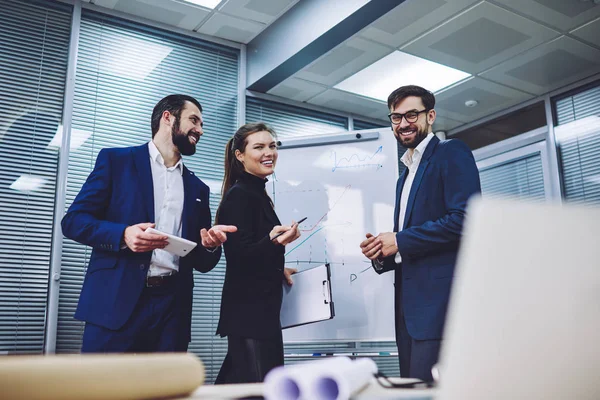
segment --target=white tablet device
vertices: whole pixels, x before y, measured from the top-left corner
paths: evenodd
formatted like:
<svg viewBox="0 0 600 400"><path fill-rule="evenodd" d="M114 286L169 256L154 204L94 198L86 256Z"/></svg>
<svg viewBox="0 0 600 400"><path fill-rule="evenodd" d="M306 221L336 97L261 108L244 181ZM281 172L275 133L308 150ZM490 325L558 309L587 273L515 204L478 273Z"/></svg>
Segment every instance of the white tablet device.
<svg viewBox="0 0 600 400"><path fill-rule="evenodd" d="M184 257L192 251L197 245L197 243L190 241L186 239L162 232L157 230L153 228L146 228L145 232L159 235L163 235L168 237L168 245L162 250L164 250L181 257Z"/></svg>

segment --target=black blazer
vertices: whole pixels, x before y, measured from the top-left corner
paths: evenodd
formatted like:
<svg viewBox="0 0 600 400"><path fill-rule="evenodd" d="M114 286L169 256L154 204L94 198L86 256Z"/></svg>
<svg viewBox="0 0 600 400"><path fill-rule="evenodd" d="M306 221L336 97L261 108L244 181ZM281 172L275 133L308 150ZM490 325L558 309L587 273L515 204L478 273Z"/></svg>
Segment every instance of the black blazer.
<svg viewBox="0 0 600 400"><path fill-rule="evenodd" d="M218 224L236 225L239 231L227 235L228 239L224 244L226 260L226 272L222 295L220 319L216 333L222 336L234 335L247 338L262 339L275 338L281 335L280 316L285 247L274 243L269 238L269 233L275 225L281 224L265 191L266 180L246 173L231 188L225 195L220 206Z"/></svg>

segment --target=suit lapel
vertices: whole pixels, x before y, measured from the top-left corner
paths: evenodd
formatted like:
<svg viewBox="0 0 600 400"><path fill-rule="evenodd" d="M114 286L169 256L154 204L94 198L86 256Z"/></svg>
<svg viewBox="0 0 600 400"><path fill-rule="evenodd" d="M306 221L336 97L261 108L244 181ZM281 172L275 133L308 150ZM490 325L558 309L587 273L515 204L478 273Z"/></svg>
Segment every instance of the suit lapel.
<svg viewBox="0 0 600 400"><path fill-rule="evenodd" d="M435 148L440 141L435 135L430 141L427 146L419 164L419 166L412 184L408 200L404 221L402 221L403 229L406 229L407 223L410 219L412 211L414 206L416 195L418 191L422 181L425 172L429 164L431 155L432 155Z"/></svg>
<svg viewBox="0 0 600 400"><path fill-rule="evenodd" d="M154 207L154 201L153 182L150 163L150 156L147 144L132 148L132 153L139 180L140 188L142 195L142 200L147 213L148 222L155 222Z"/></svg>
<svg viewBox="0 0 600 400"><path fill-rule="evenodd" d="M396 200L394 215L394 227L393 231L398 233L398 222L400 210L400 201L403 188L407 175L408 171L408 168L405 168L397 183Z"/></svg>
<svg viewBox="0 0 600 400"><path fill-rule="evenodd" d="M184 200L182 216L182 234L183 238L191 238L188 221L192 221L196 200L193 182L195 178L195 176L184 164L183 169L183 178L184 196Z"/></svg>

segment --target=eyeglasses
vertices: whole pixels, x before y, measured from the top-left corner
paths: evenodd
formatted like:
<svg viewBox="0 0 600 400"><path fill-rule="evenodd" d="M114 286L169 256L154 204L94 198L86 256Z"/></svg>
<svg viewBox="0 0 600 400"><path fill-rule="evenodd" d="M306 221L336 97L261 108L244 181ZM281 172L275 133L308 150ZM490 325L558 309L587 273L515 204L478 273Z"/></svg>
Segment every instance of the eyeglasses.
<svg viewBox="0 0 600 400"><path fill-rule="evenodd" d="M392 124L397 125L401 124L403 117L408 123L412 123L416 122L419 117L420 114L424 112L429 112L428 108L423 110L419 111L409 111L403 114L399 113L391 113L387 115L389 119Z"/></svg>

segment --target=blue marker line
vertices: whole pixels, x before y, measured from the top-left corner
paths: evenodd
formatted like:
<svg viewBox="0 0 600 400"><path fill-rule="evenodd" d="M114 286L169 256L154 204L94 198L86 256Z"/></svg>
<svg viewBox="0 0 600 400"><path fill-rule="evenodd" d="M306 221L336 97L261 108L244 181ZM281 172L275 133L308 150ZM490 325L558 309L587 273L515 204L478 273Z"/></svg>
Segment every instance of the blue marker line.
<svg viewBox="0 0 600 400"><path fill-rule="evenodd" d="M369 164L357 165L339 166L344 160L348 163L350 163L354 157L360 162L365 162L367 159L372 160L377 154L382 152L382 147L384 146L379 146L376 152L371 156L367 156L363 158L356 154L352 154L349 158L343 157L338 162L337 157L337 153L333 152L334 161L334 165L331 172L335 172L336 169L346 168L369 167L373 166L378 168L377 170L382 167L382 164Z"/></svg>
<svg viewBox="0 0 600 400"><path fill-rule="evenodd" d="M304 240L288 252L284 255L287 256L296 249L304 243L309 239L315 234L320 231L324 227L321 227L315 231L311 234Z"/></svg>

